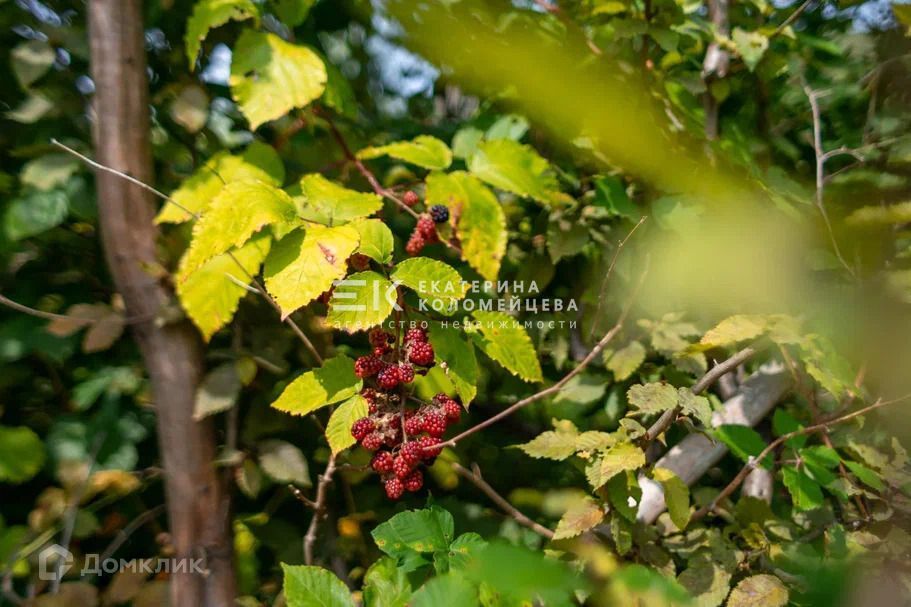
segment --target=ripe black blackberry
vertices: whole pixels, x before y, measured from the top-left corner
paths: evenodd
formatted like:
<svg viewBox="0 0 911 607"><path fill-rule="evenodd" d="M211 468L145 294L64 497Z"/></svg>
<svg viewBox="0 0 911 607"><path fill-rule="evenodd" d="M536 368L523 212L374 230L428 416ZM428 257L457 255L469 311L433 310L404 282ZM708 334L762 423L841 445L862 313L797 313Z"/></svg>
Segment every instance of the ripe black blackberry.
<svg viewBox="0 0 911 607"><path fill-rule="evenodd" d="M446 206L442 205L433 205L429 210L430 215L435 223L444 223L448 221L449 217L449 210Z"/></svg>

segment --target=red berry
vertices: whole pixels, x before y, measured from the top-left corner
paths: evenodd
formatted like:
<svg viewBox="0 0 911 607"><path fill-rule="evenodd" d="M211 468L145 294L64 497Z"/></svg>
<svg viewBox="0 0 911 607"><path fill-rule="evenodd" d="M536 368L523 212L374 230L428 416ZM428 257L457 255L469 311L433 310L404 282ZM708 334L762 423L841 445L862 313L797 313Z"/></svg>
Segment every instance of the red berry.
<svg viewBox="0 0 911 607"><path fill-rule="evenodd" d="M404 492L404 485L402 481L395 476L384 481L384 487L386 494L389 499L396 500L400 498Z"/></svg>
<svg viewBox="0 0 911 607"><path fill-rule="evenodd" d="M378 385L385 390L392 390L396 388L401 381L398 368L395 366L388 366L378 373L377 379Z"/></svg>
<svg viewBox="0 0 911 607"><path fill-rule="evenodd" d="M447 419L451 423L456 423L460 420L462 409L460 405L455 400L447 399L444 403L443 410Z"/></svg>
<svg viewBox="0 0 911 607"><path fill-rule="evenodd" d="M416 327L408 329L404 337L404 341L407 343L427 343L427 332L422 328Z"/></svg>
<svg viewBox="0 0 911 607"><path fill-rule="evenodd" d="M365 417L359 419L354 422L351 428L351 434L357 441L361 441L369 434L374 431L375 427L374 422L369 418Z"/></svg>
<svg viewBox="0 0 911 607"><path fill-rule="evenodd" d="M403 483L405 489L410 492L415 492L420 490L423 485L423 473L419 470L413 470L408 476L404 478Z"/></svg>
<svg viewBox="0 0 911 607"><path fill-rule="evenodd" d="M447 424L445 416L441 413L434 411L429 411L424 416L424 430L433 437L442 437L445 433Z"/></svg>
<svg viewBox="0 0 911 607"><path fill-rule="evenodd" d="M384 441L383 436L374 432L369 434L365 437L361 443L363 447L371 451L375 451L383 445Z"/></svg>
<svg viewBox="0 0 911 607"><path fill-rule="evenodd" d="M416 227L416 230L425 241L429 243L438 242L438 237L434 221L429 215L424 214L419 217Z"/></svg>
<svg viewBox="0 0 911 607"><path fill-rule="evenodd" d="M413 191L409 190L403 194L403 201L407 206L412 207L419 203L420 199L418 195Z"/></svg>
<svg viewBox="0 0 911 607"><path fill-rule="evenodd" d="M403 456L399 455L393 459L393 466L392 470L396 477L401 478L405 478L411 472L414 467L414 464L408 462Z"/></svg>
<svg viewBox="0 0 911 607"><path fill-rule="evenodd" d="M433 459L441 453L442 449L441 447L433 448L441 442L439 439L431 436L422 436L418 442L421 447L423 454L423 459L428 460Z"/></svg>
<svg viewBox="0 0 911 607"><path fill-rule="evenodd" d="M409 355L409 361L420 366L430 366L433 364L435 355L432 346L428 343L416 343L411 345Z"/></svg>
<svg viewBox="0 0 911 607"><path fill-rule="evenodd" d="M411 364L407 363L400 363L398 366L398 372L399 378L402 383L410 383L414 380L415 374L414 368Z"/></svg>
<svg viewBox="0 0 911 607"><path fill-rule="evenodd" d="M405 420L404 425L405 432L410 436L414 436L424 431L424 422L423 417L419 415L416 415Z"/></svg>
<svg viewBox="0 0 911 607"><path fill-rule="evenodd" d="M370 464L373 470L379 473L387 473L392 471L394 458L389 451L378 451L373 457Z"/></svg>
<svg viewBox="0 0 911 607"><path fill-rule="evenodd" d="M359 253L355 253L348 260L352 268L357 271L363 271L369 269L370 265L370 258L367 256Z"/></svg>
<svg viewBox="0 0 911 607"><path fill-rule="evenodd" d="M391 347L387 345L385 346L378 346L373 349L373 355L378 358L382 357L390 351L391 351Z"/></svg>
<svg viewBox="0 0 911 607"><path fill-rule="evenodd" d="M403 444L399 455L407 462L413 466L419 462L423 457L423 453L420 444L416 441L411 441Z"/></svg>
<svg viewBox="0 0 911 607"><path fill-rule="evenodd" d="M394 336L379 327L376 327L369 332L368 337L370 344L374 347L385 346L394 341Z"/></svg>
<svg viewBox="0 0 911 607"><path fill-rule="evenodd" d="M374 356L360 356L355 362L355 373L358 377L363 378L371 377L376 374L383 368L383 362Z"/></svg>
<svg viewBox="0 0 911 607"><path fill-rule="evenodd" d="M406 245L406 252L410 255L414 256L419 254L425 245L425 239L415 230L410 237Z"/></svg>

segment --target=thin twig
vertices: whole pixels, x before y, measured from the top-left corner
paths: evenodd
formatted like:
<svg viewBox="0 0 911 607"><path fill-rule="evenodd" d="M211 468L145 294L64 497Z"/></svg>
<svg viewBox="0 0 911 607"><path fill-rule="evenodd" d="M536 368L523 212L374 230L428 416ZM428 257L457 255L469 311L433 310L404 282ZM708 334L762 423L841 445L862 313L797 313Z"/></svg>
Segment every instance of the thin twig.
<svg viewBox="0 0 911 607"><path fill-rule="evenodd" d="M622 250L627 242L641 225L647 220L647 216L644 215L633 227L622 240L618 242L617 247L610 262L599 292L598 301L595 312L591 330L589 336L589 340L593 337L600 314L601 307L605 296L605 292L607 285L615 267L618 258Z"/></svg>
<svg viewBox="0 0 911 607"><path fill-rule="evenodd" d="M452 465L453 469L457 474L473 483L477 487L484 493L506 513L520 524L534 531L549 540L553 539L554 532L534 521L517 509L498 493L483 479L476 464L471 471L457 463L453 462Z"/></svg>
<svg viewBox="0 0 911 607"><path fill-rule="evenodd" d="M52 321L62 321L84 323L88 325L97 323L104 319L98 318L92 318L48 312L31 308L20 303L14 301L0 294L0 304L30 316ZM122 322L129 324L133 324L147 321L155 316L150 315L145 316L125 317Z"/></svg>
<svg viewBox="0 0 911 607"><path fill-rule="evenodd" d="M756 347L750 346L741 350L709 370L692 386L691 391L697 395L706 390L723 375L729 372L750 358L758 351ZM664 432L673 423L680 411L679 406L664 412L649 428L641 440L642 444L646 445L654 440Z"/></svg>
<svg viewBox="0 0 911 607"><path fill-rule="evenodd" d="M147 522L155 518L165 510L165 504L160 505L145 511L134 519L126 526L118 532L116 536L100 555L99 562L103 562L115 554L116 552L130 536Z"/></svg>
<svg viewBox="0 0 911 607"><path fill-rule="evenodd" d="M171 204L173 204L197 220L201 218L200 214L190 210L163 192L121 171L105 166L52 138L51 143L78 158L93 168L118 176L138 186ZM279 305L253 275L248 271L230 249L226 254L241 270L251 281L260 295L282 316L282 311ZM322 365L323 359L311 341L293 319L289 315L281 320L290 327L314 357L318 364Z"/></svg>
<svg viewBox="0 0 911 607"><path fill-rule="evenodd" d="M810 5L815 0L806 0L802 4L783 21L767 38L771 39L779 35L799 17Z"/></svg>
<svg viewBox="0 0 911 607"><path fill-rule="evenodd" d="M317 505L314 501L307 498L299 488L292 484L288 484L288 488L294 496L297 499L301 502L308 508L316 510Z"/></svg>
<svg viewBox="0 0 911 607"><path fill-rule="evenodd" d="M848 414L798 430L782 435L773 441L755 457L751 457L749 461L722 491L708 504L694 513L690 522L701 519L716 508L720 502L732 494L743 481L752 469L759 465L772 451L785 442L793 438L826 430L832 426L846 422L885 406L897 403L909 399L911 395L907 395L896 399L888 401L879 400L873 404Z"/></svg>
<svg viewBox="0 0 911 607"><path fill-rule="evenodd" d="M323 473L319 478L317 486L316 498L314 502L313 513L307 532L304 538L304 550L305 564L309 565L313 565L313 548L317 535L319 524L325 513L328 493L328 487L331 483L335 468L336 455L332 454L329 458L325 469Z"/></svg>
<svg viewBox="0 0 911 607"><path fill-rule="evenodd" d="M425 447L425 450L436 449L445 446L454 446L461 440L488 427L521 409L548 396L559 393L571 379L583 371L602 351L621 330L643 284L646 273L644 271L642 277L626 305L620 314L615 324L601 339L581 362L561 379L551 386L522 399L491 417L471 427L450 439L434 446Z"/></svg>

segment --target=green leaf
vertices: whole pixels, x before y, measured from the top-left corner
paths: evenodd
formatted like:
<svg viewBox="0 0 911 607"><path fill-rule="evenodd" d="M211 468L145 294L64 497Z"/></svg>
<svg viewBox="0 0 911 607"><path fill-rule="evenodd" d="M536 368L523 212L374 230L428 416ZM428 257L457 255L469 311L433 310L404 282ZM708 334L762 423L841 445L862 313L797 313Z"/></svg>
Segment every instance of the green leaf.
<svg viewBox="0 0 911 607"><path fill-rule="evenodd" d="M732 40L737 51L740 55L749 70L753 71L763 56L769 44L769 38L758 31L748 32L736 26L732 33Z"/></svg>
<svg viewBox="0 0 911 607"><path fill-rule="evenodd" d="M0 482L16 484L26 482L35 476L43 467L46 459L45 449L42 441L34 431L25 426L15 427L0 426Z"/></svg>
<svg viewBox="0 0 911 607"><path fill-rule="evenodd" d="M620 177L608 176L600 176L595 179L595 193L594 204L606 209L612 215L636 220L640 217L641 213L626 192L626 187Z"/></svg>
<svg viewBox="0 0 911 607"><path fill-rule="evenodd" d="M452 140L452 151L454 156L467 161L476 150L478 144L484 139L484 131L474 127L463 127L456 132Z"/></svg>
<svg viewBox="0 0 911 607"><path fill-rule="evenodd" d="M33 191L12 200L5 210L3 217L3 233L9 241L17 241L37 235L59 225L66 219L68 212L68 200L66 194L61 190L43 191Z"/></svg>
<svg viewBox="0 0 911 607"><path fill-rule="evenodd" d="M533 345L523 326L515 319L503 313L474 310L473 315L476 322L473 326L475 331L471 334L477 346L488 356L500 364L509 372L525 381L536 382L543 380L541 368Z"/></svg>
<svg viewBox="0 0 911 607"><path fill-rule="evenodd" d="M715 436L725 444L735 456L746 462L758 456L767 446L766 441L754 430L747 426L735 424L725 424L714 429ZM767 456L761 464L765 467L771 467L770 458Z"/></svg>
<svg viewBox="0 0 911 607"><path fill-rule="evenodd" d="M192 15L188 21L184 40L190 69L192 70L196 61L202 42L210 30L218 27L232 20L242 21L251 18L258 23L259 19L259 14L256 6L252 0L199 0L194 7Z"/></svg>
<svg viewBox="0 0 911 607"><path fill-rule="evenodd" d="M740 342L753 339L764 333L768 327L768 317L760 315L735 315L723 320L703 336L697 348L701 350L730 346Z"/></svg>
<svg viewBox="0 0 911 607"><path fill-rule="evenodd" d="M373 271L365 271L349 275L343 280L337 281L332 294L327 323L336 329L352 333L379 325L392 313L396 300L397 292L393 284L383 276Z"/></svg>
<svg viewBox="0 0 911 607"><path fill-rule="evenodd" d="M876 472L860 463L854 461L846 460L843 462L847 468L862 482L877 491L883 491L885 488L885 484Z"/></svg>
<svg viewBox="0 0 911 607"><path fill-rule="evenodd" d="M210 415L231 409L236 404L242 385L235 362L231 361L220 365L205 375L196 392L193 418L199 420Z"/></svg>
<svg viewBox="0 0 911 607"><path fill-rule="evenodd" d="M395 560L390 557L382 557L371 565L364 578L364 587L363 591L365 607L406 607L412 595L412 588L405 571L397 566Z"/></svg>
<svg viewBox="0 0 911 607"><path fill-rule="evenodd" d="M569 508L561 518L554 533L554 539L565 539L575 537L601 523L605 514L603 508L590 498L584 498Z"/></svg>
<svg viewBox="0 0 911 607"><path fill-rule="evenodd" d="M296 199L300 216L308 220L332 226L346 223L356 219L368 216L382 208L382 199L374 193L363 193L348 189L328 180L320 174L310 174L304 176L300 182L302 195Z"/></svg>
<svg viewBox="0 0 911 607"><path fill-rule="evenodd" d="M452 161L452 153L445 143L434 137L426 135L419 135L411 141L403 141L391 143L383 146L365 148L359 151L357 155L359 159L371 159L383 156L389 156L428 169L445 169L449 167Z"/></svg>
<svg viewBox="0 0 911 607"><path fill-rule="evenodd" d="M254 130L263 123L283 116L293 109L304 107L322 95L327 81L327 72L324 64L317 54L308 48L288 43L274 34L246 29L241 35L234 49L229 82L232 94Z"/></svg>
<svg viewBox="0 0 911 607"><path fill-rule="evenodd" d="M454 522L451 514L437 505L426 509L401 512L375 528L371 535L380 550L395 558L406 556L409 552L428 553L446 549L452 541L454 534Z"/></svg>
<svg viewBox="0 0 911 607"><path fill-rule="evenodd" d="M782 408L776 408L775 412L773 416L772 425L774 436L779 437L805 428L801 423ZM802 447L806 442L808 437L805 435L799 435L785 441L785 445L796 449Z"/></svg>
<svg viewBox="0 0 911 607"><path fill-rule="evenodd" d="M312 487L307 461L302 452L299 448L285 441L276 439L270 439L260 442L257 446L259 453L258 461L261 468L268 476L281 483L292 483L301 487Z"/></svg>
<svg viewBox="0 0 911 607"><path fill-rule="evenodd" d="M15 46L10 53L10 60L13 71L22 89L27 89L47 72L55 62L56 52L54 48L44 40L28 40Z"/></svg>
<svg viewBox="0 0 911 607"><path fill-rule="evenodd" d="M431 579L414 594L410 603L410 607L439 607L443 605L447 607L475 607L479 605L477 589L461 575L453 572Z"/></svg>
<svg viewBox="0 0 911 607"><path fill-rule="evenodd" d="M640 448L629 442L622 442L614 445L594 459L586 468L586 476L592 488L596 490L601 487L617 474L628 470L633 471L645 465L645 454Z"/></svg>
<svg viewBox="0 0 911 607"><path fill-rule="evenodd" d="M730 589L731 574L714 562L698 562L685 569L677 578L677 582L686 589L694 599L692 603L693 607L717 607L722 604Z"/></svg>
<svg viewBox="0 0 911 607"><path fill-rule="evenodd" d="M183 308L207 341L220 329L230 322L247 291L242 285L250 282L250 276L256 275L271 246L271 237L267 235L260 235L253 238L241 247L232 251L233 256L226 253L213 257L194 272L187 272L183 262L175 277L177 295Z"/></svg>
<svg viewBox="0 0 911 607"><path fill-rule="evenodd" d="M275 186L280 186L284 179L284 168L282 162L274 148L262 142L254 141L239 155L232 155L226 152L216 154L208 160L169 195L177 204L166 202L155 219L156 223L180 223L193 219L192 215L183 209L196 213L204 213L212 201L226 184L237 181L256 180Z"/></svg>
<svg viewBox="0 0 911 607"><path fill-rule="evenodd" d="M448 549L448 563L450 569L464 569L471 564L471 560L489 544L479 534L471 532L460 534L451 544Z"/></svg>
<svg viewBox="0 0 911 607"><path fill-rule="evenodd" d="M344 276L347 269L347 260L357 247L359 234L352 226L328 227L313 225L292 232L274 245L264 264L265 285L281 308L283 319L301 307L309 303L331 288L334 282Z"/></svg>
<svg viewBox="0 0 911 607"><path fill-rule="evenodd" d="M353 396L339 405L332 413L326 427L325 436L334 455L354 444L355 440L351 433L351 427L356 420L367 416L368 412L367 401L359 394Z"/></svg>
<svg viewBox="0 0 911 607"><path fill-rule="evenodd" d="M561 215L556 213L551 216L547 231L547 247L551 260L556 264L560 259L581 253L585 247L592 239L590 231L586 225L577 217Z"/></svg>
<svg viewBox="0 0 911 607"><path fill-rule="evenodd" d="M435 173L429 175L426 181L426 204L431 205L443 205L448 207L452 216L458 218L456 227L462 250L462 258L484 278L493 281L497 279L502 259L505 253L508 237L505 214L494 193L473 176L460 170L449 174Z"/></svg>
<svg viewBox="0 0 911 607"><path fill-rule="evenodd" d="M306 19L312 7L316 2L316 0L274 0L275 11L277 15L282 22L290 27L294 27L303 23Z"/></svg>
<svg viewBox="0 0 911 607"><path fill-rule="evenodd" d="M742 579L731 592L726 607L785 607L789 600L789 592L786 586L775 576L767 574L758 574Z"/></svg>
<svg viewBox="0 0 911 607"><path fill-rule="evenodd" d="M344 355L340 355L325 361L322 367L303 373L287 386L278 398L271 406L281 411L294 415L304 415L323 407L349 398L357 393L362 387L362 381L354 373L354 361Z"/></svg>
<svg viewBox="0 0 911 607"><path fill-rule="evenodd" d="M802 470L792 467L784 467L782 470L782 479L791 496L794 507L798 510L811 510L823 506L823 495L819 485Z"/></svg>
<svg viewBox="0 0 911 607"><path fill-rule="evenodd" d="M284 578L283 590L288 607L355 607L355 603L346 585L331 572L320 567L299 565L295 566L282 563Z"/></svg>
<svg viewBox="0 0 911 607"><path fill-rule="evenodd" d="M479 369L474 347L471 342L464 339L460 331L451 327L439 325L435 325L430 328L429 339L438 360L446 363L445 373L452 383L462 402L463 406L468 407L473 400L477 393L477 385L479 378Z"/></svg>
<svg viewBox="0 0 911 607"><path fill-rule="evenodd" d="M655 382L647 384L631 386L626 394L629 404L646 414L657 414L675 408L678 404L678 390L669 384Z"/></svg>
<svg viewBox="0 0 911 607"><path fill-rule="evenodd" d="M465 295L465 288L458 272L450 266L442 262L424 257L415 257L397 264L390 277L393 281L401 284L416 292L423 300L421 312L432 310L444 313L452 313L457 303Z"/></svg>
<svg viewBox="0 0 911 607"><path fill-rule="evenodd" d="M543 432L527 443L517 446L521 450L531 457L538 459L544 458L559 461L565 460L574 454L577 449L577 440L579 435L574 425L568 422L556 424L556 430Z"/></svg>
<svg viewBox="0 0 911 607"><path fill-rule="evenodd" d="M64 184L81 168L80 161L71 155L66 153L54 154L46 154L30 161L24 165L20 173L20 180L23 184L32 186L36 189L46 191Z"/></svg>
<svg viewBox="0 0 911 607"><path fill-rule="evenodd" d="M646 350L640 341L632 341L621 349L613 352L604 351L604 359L606 368L613 373L615 381L623 381L630 377L641 365L644 361L646 357Z"/></svg>
<svg viewBox="0 0 911 607"><path fill-rule="evenodd" d="M655 468L652 477L662 485L665 501L671 520L678 529L682 530L686 528L690 518L689 495L689 487L672 471L665 468Z"/></svg>
<svg viewBox="0 0 911 607"><path fill-rule="evenodd" d="M181 270L185 277L199 269L209 260L236 247L242 246L256 233L266 226L291 222L295 217L293 202L285 192L261 181L238 181L227 184L212 202L207 212L193 227L193 238L181 264Z"/></svg>
<svg viewBox="0 0 911 607"><path fill-rule="evenodd" d="M351 224L359 232L359 245L356 252L367 256L383 265L391 264L394 246L393 234L384 222L378 219L366 219L361 221L357 221Z"/></svg>
<svg viewBox="0 0 911 607"><path fill-rule="evenodd" d="M604 376L598 375L591 373L582 372L572 377L559 391L553 400L554 404L584 405L602 399L605 393L608 382Z"/></svg>
<svg viewBox="0 0 911 607"><path fill-rule="evenodd" d="M711 426L712 410L709 400L705 397L696 395L688 388L678 388L678 404L684 414L693 417L707 427Z"/></svg>
<svg viewBox="0 0 911 607"><path fill-rule="evenodd" d="M901 224L905 224L911 222L911 201L907 201L886 206L867 206L857 209L846 218L846 222L850 224L864 226L884 226Z"/></svg>
<svg viewBox="0 0 911 607"><path fill-rule="evenodd" d="M529 123L523 116L515 114L507 114L497 119L487 130L484 135L485 140L508 139L518 141L522 139L529 129Z"/></svg>
<svg viewBox="0 0 911 607"><path fill-rule="evenodd" d="M533 198L541 203L549 203L553 201L557 192L557 182L549 163L532 148L508 139L480 142L476 151L469 160L469 170L481 180L495 187L521 196Z"/></svg>

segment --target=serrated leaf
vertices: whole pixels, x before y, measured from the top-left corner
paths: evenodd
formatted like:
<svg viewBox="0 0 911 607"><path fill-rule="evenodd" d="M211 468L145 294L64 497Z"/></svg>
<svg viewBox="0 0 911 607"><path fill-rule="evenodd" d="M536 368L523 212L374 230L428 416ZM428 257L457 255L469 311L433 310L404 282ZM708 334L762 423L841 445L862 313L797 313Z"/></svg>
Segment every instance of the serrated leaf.
<svg viewBox="0 0 911 607"><path fill-rule="evenodd" d="M597 490L617 474L629 470L636 470L645 464L645 454L640 448L630 442L622 442L614 445L594 459L586 468L586 477L593 490Z"/></svg>
<svg viewBox="0 0 911 607"><path fill-rule="evenodd" d="M381 264L391 264L394 245L393 235L384 222L378 219L366 219L350 224L359 232L359 245L356 252L367 256Z"/></svg>
<svg viewBox="0 0 911 607"><path fill-rule="evenodd" d="M715 436L725 444L735 456L748 463L751 458L757 457L767 446L766 441L754 430L747 426L736 424L725 424L714 429ZM762 463L763 467L770 467L770 457L766 456Z"/></svg>
<svg viewBox="0 0 911 607"><path fill-rule="evenodd" d="M556 395L552 401L556 404L583 405L588 404L603 398L605 393L608 382L604 376L598 375L591 373L582 372L572 377L561 389Z"/></svg>
<svg viewBox="0 0 911 607"><path fill-rule="evenodd" d="M584 498L568 509L561 518L554 533L554 539L565 539L575 537L601 523L605 514L603 508L590 498Z"/></svg>
<svg viewBox="0 0 911 607"><path fill-rule="evenodd" d="M196 61L202 43L210 30L218 27L232 20L241 21L252 18L258 23L259 15L256 5L250 0L200 0L195 4L193 12L187 23L187 28L184 39L190 69L192 70Z"/></svg>
<svg viewBox="0 0 911 607"><path fill-rule="evenodd" d="M434 325L430 328L429 339L438 360L447 363L445 373L452 383L464 406L468 407L476 395L479 376L479 369L474 348L471 342L466 340L459 330L441 325Z"/></svg>
<svg viewBox="0 0 911 607"><path fill-rule="evenodd" d="M472 313L476 323L474 327L476 331L471 334L476 344L485 354L503 366L506 370L525 381L534 382L543 380L542 373L536 352L530 338L523 327L518 321L503 313L476 310Z"/></svg>
<svg viewBox="0 0 911 607"><path fill-rule="evenodd" d="M433 310L444 313L451 313L456 304L465 295L465 289L460 275L454 268L440 261L424 257L415 257L397 264L390 277L393 281L401 284L416 292L425 303L427 310Z"/></svg>
<svg viewBox="0 0 911 607"><path fill-rule="evenodd" d="M449 573L433 578L426 583L412 596L410 607L438 607L442 605L449 607L475 607L479 604L477 588L462 576L455 573Z"/></svg>
<svg viewBox="0 0 911 607"><path fill-rule="evenodd" d="M567 459L576 452L576 442L579 435L573 426L572 430L564 429L558 429L554 431L545 431L530 441L517 446L530 457L538 459L544 458L559 461Z"/></svg>
<svg viewBox="0 0 911 607"><path fill-rule="evenodd" d="M468 532L460 535L451 543L448 549L448 561L450 569L463 569L471 563L472 558L476 557L478 553L484 549L489 543L478 534L473 532Z"/></svg>
<svg viewBox="0 0 911 607"><path fill-rule="evenodd" d="M356 420L367 416L368 412L367 401L358 394L341 403L333 412L327 424L325 434L333 455L355 444L355 440L351 433L351 427Z"/></svg>
<svg viewBox="0 0 911 607"><path fill-rule="evenodd" d="M166 202L155 219L156 223L179 223L193 219L192 215L184 210L202 214L227 183L238 181L257 180L275 186L280 186L284 179L284 168L282 162L274 148L259 141L254 141L239 155L232 155L226 152L216 153L169 195L177 204Z"/></svg>
<svg viewBox="0 0 911 607"><path fill-rule="evenodd" d="M447 548L453 540L454 532L454 522L451 514L437 505L421 510L411 510L399 513L376 527L371 534L378 548L385 553L395 558L404 557L408 552L430 553Z"/></svg>
<svg viewBox="0 0 911 607"><path fill-rule="evenodd" d="M359 159L371 159L383 156L388 156L431 170L436 169L441 170L449 167L452 160L452 153L445 143L434 137L426 135L420 135L409 141L400 141L381 146L364 148L357 153Z"/></svg>
<svg viewBox="0 0 911 607"><path fill-rule="evenodd" d="M382 208L382 199L375 194L350 190L331 181L319 174L304 175L300 182L301 196L296 199L299 214L302 218L331 226L346 223L359 218L367 217Z"/></svg>
<svg viewBox="0 0 911 607"><path fill-rule="evenodd" d="M271 406L281 411L295 415L305 415L324 406L344 400L356 394L362 386L362 381L354 373L354 361L342 354L324 362L322 367L304 373L291 382Z"/></svg>
<svg viewBox="0 0 911 607"><path fill-rule="evenodd" d="M195 420L199 420L210 415L230 409L235 405L242 386L236 365L233 361L220 365L205 375L198 388L196 394L193 416Z"/></svg>
<svg viewBox="0 0 911 607"><path fill-rule="evenodd" d="M730 589L731 574L714 562L699 562L685 569L677 578L677 582L689 592L693 599L692 606L697 607L717 607L722 604Z"/></svg>
<svg viewBox="0 0 911 607"><path fill-rule="evenodd" d="M823 506L823 495L819 485L802 470L792 467L784 467L782 470L782 479L792 498L792 503L797 510L811 510Z"/></svg>
<svg viewBox="0 0 911 607"><path fill-rule="evenodd" d="M706 349L730 346L746 340L754 339L765 332L769 325L768 317L760 315L734 315L723 320L705 334L699 342L698 349Z"/></svg>
<svg viewBox="0 0 911 607"><path fill-rule="evenodd" d="M732 33L732 40L737 51L750 71L753 71L763 56L769 44L769 38L758 31L748 32L736 26Z"/></svg>
<svg viewBox="0 0 911 607"><path fill-rule="evenodd" d="M395 560L388 556L384 556L373 563L367 571L364 577L364 586L363 591L365 607L406 607L412 595L412 588L405 571L397 565Z"/></svg>
<svg viewBox="0 0 911 607"><path fill-rule="evenodd" d="M226 185L212 202L207 212L193 227L193 238L181 264L182 273L187 277L211 259L236 247L241 247L256 233L268 225L292 222L295 217L293 202L285 192L261 181L238 181Z"/></svg>
<svg viewBox="0 0 911 607"><path fill-rule="evenodd" d="M292 483L301 487L312 487L307 461L300 449L286 441L274 439L270 439L260 442L257 446L259 453L258 461L261 468L269 476L280 483Z"/></svg>
<svg viewBox="0 0 911 607"><path fill-rule="evenodd" d="M775 576L767 574L759 574L742 579L731 592L726 607L783 607L788 604L789 592L786 586Z"/></svg>
<svg viewBox="0 0 911 607"><path fill-rule="evenodd" d="M885 484L876 472L860 463L853 461L845 460L844 464L860 481L877 491L883 491L885 488Z"/></svg>
<svg viewBox="0 0 911 607"><path fill-rule="evenodd" d="M678 390L671 385L663 383L654 382L647 384L639 384L630 387L627 393L627 399L629 403L640 411L647 414L657 414L675 408L678 404Z"/></svg>
<svg viewBox="0 0 911 607"><path fill-rule="evenodd" d="M699 421L706 427L710 427L713 412L709 400L705 397L696 395L688 388L678 388L678 404L684 414L692 417Z"/></svg>
<svg viewBox="0 0 911 607"><path fill-rule="evenodd" d="M619 382L627 379L639 368L646 358L646 350L640 341L633 341L628 344L619 350L612 352L605 351L604 358L606 368L612 372L615 380Z"/></svg>
<svg viewBox="0 0 911 607"><path fill-rule="evenodd" d="M0 426L0 482L16 484L26 482L36 475L43 467L46 459L45 447L38 435L26 426L14 427Z"/></svg>
<svg viewBox="0 0 911 607"><path fill-rule="evenodd" d="M670 519L679 530L685 529L690 519L689 494L689 487L672 471L665 468L656 468L653 472L653 478L661 484Z"/></svg>
<svg viewBox="0 0 911 607"><path fill-rule="evenodd" d="M327 227L312 224L306 228L294 231L275 244L265 260L263 273L266 287L280 306L283 319L301 307L308 304L333 286L333 282L343 277L347 269L347 259L357 247L359 236L357 230L349 226Z"/></svg>
<svg viewBox="0 0 911 607"><path fill-rule="evenodd" d="M256 275L271 246L271 236L261 235L253 238L238 249L233 250L232 255L225 253L212 258L194 272L188 273L182 263L176 275L176 291L182 307L207 341L231 320L247 290L240 285L250 282L250 276Z"/></svg>
<svg viewBox="0 0 911 607"><path fill-rule="evenodd" d="M616 443L618 439L613 435L605 432L595 431L587 431L578 435L575 444L577 452L587 452L603 450Z"/></svg>
<svg viewBox="0 0 911 607"><path fill-rule="evenodd" d="M480 142L475 152L469 160L469 171L483 181L495 187L521 196L530 197L542 203L551 203L557 191L557 182L550 164L532 148L508 139Z"/></svg>
<svg viewBox="0 0 911 607"><path fill-rule="evenodd" d="M458 171L449 174L433 173L426 179L426 200L428 205L444 205L448 207L451 215L458 218L457 229L462 251L462 258L484 278L491 281L496 280L506 248L508 237L505 214L495 195L477 179L468 173Z"/></svg>
<svg viewBox="0 0 911 607"><path fill-rule="evenodd" d="M245 29L234 48L229 82L232 94L253 129L268 121L282 117L293 109L304 107L323 94L327 80L327 72L323 62L316 53L307 47L291 44L270 33Z"/></svg>
<svg viewBox="0 0 911 607"><path fill-rule="evenodd" d="M371 270L348 275L345 279L336 282L332 294L327 322L334 328L351 333L379 325L392 313L397 297L397 290L391 282L381 275Z"/></svg>
<svg viewBox="0 0 911 607"><path fill-rule="evenodd" d="M355 603L347 586L331 572L320 567L303 565L295 566L282 563L284 582L283 590L287 607L355 607Z"/></svg>

